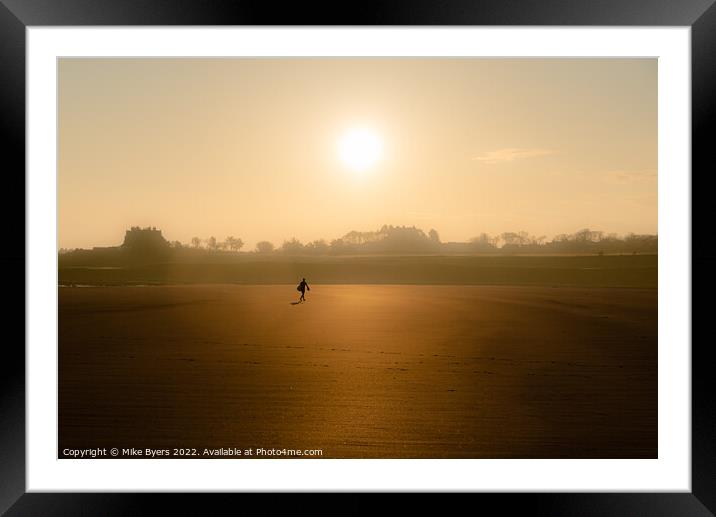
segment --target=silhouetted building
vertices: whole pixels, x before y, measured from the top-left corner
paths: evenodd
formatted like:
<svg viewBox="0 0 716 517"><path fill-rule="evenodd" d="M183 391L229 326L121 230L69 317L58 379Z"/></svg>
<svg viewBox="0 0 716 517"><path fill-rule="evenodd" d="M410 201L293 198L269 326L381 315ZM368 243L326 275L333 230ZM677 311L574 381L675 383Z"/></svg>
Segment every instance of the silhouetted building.
<svg viewBox="0 0 716 517"><path fill-rule="evenodd" d="M169 248L169 243L164 238L161 231L153 227L142 228L138 227L134 227L126 231L122 248L148 250L159 250Z"/></svg>

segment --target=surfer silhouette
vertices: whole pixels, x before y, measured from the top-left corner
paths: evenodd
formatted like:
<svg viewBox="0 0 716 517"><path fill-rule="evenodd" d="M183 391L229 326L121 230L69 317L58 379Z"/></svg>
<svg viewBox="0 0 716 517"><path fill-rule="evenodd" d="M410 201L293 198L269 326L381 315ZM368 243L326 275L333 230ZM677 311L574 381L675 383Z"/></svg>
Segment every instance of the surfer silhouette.
<svg viewBox="0 0 716 517"><path fill-rule="evenodd" d="M301 295L299 299L299 302L305 301L305 292L306 290L310 291L310 288L307 283L305 278L304 277L297 287L297 290L301 292Z"/></svg>

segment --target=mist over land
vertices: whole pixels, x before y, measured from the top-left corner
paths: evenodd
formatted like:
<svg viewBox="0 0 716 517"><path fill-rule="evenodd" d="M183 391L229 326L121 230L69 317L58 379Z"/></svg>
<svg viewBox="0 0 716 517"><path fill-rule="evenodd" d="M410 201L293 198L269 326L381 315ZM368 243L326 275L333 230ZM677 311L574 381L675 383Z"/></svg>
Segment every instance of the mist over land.
<svg viewBox="0 0 716 517"><path fill-rule="evenodd" d="M244 252L241 238L229 237L220 242L214 237L204 240L197 238L188 244L165 240L159 229L135 227L127 231L121 246L65 251L59 254L59 281L61 285L111 285L213 283L290 283L305 276L318 283L344 284L348 283L409 284L575 285L592 286L656 287L658 237L649 235L629 235L624 238L586 230L552 239L536 238L524 232L510 232L494 237L485 234L465 243L442 243L436 230L426 232L414 227L386 226L375 232L350 232L338 239L304 244L293 238L277 248L268 242L260 242L255 250Z"/></svg>

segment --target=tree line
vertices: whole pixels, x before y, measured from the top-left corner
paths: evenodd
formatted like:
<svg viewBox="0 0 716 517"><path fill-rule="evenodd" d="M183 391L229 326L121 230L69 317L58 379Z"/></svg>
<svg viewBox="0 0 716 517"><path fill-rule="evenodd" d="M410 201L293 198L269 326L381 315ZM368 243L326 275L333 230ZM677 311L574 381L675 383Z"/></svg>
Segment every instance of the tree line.
<svg viewBox="0 0 716 517"><path fill-rule="evenodd" d="M189 244L184 244L179 241L170 241L169 243L172 248L192 248L197 249L202 248L214 251L221 251L225 250L238 252L245 244L242 239L231 236L226 237L224 240L218 240L216 237L212 236L206 239L202 239L198 237L193 237Z"/></svg>
<svg viewBox="0 0 716 517"><path fill-rule="evenodd" d="M266 240L258 242L252 252L263 254L282 253L291 255L306 254L432 253L518 252L523 253L655 253L658 249L658 235L628 233L624 236L587 229L583 229L571 234L559 234L548 240L545 235L537 236L524 231L514 232L505 232L495 235L481 233L465 242L442 242L437 231L433 228L426 232L414 226L401 226L385 225L374 231L351 231L341 237L329 241L320 239L304 243L294 237L285 241L278 247L271 242ZM220 241L213 236L203 239L194 236L187 245L174 240L168 244L173 248L183 248L238 252L246 245L242 239L230 236Z"/></svg>

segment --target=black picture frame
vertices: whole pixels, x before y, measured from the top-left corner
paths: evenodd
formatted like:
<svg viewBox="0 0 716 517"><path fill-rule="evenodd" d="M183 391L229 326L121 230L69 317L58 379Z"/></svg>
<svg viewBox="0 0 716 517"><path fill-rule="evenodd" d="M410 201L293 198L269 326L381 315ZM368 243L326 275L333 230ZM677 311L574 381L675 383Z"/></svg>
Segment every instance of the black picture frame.
<svg viewBox="0 0 716 517"><path fill-rule="evenodd" d="M17 296L25 297L25 268L24 227L17 222L18 211L25 213L25 31L28 26L157 25L412 25L691 26L692 90L692 237L706 235L700 231L711 221L706 203L696 203L697 197L709 195L705 180L713 168L711 135L716 124L716 7L713 0L543 0L539 2L402 0L389 2L322 3L274 5L271 1L211 0L0 0L0 123L6 200L2 205L8 243L3 252L6 285L15 295L2 312L6 327L20 332L4 340L5 364L0 402L0 512L9 515L141 515L153 506L166 510L174 504L176 514L208 514L212 505L235 505L234 494L193 495L181 494L43 494L25 492L25 348L24 305ZM692 241L692 276L699 275L698 283L692 281L692 487L691 493L479 494L467 504L498 508L501 513L517 510L543 515L710 515L716 514L716 406L713 402L714 385L710 352L712 331L706 330L708 304L695 304L698 295L706 296L715 285L716 244L705 238ZM272 496L271 509L282 507L310 512L351 514L380 508L384 504L380 495L352 494L338 503L323 498L297 504ZM423 510L444 509L442 502L422 499L419 503Z"/></svg>

